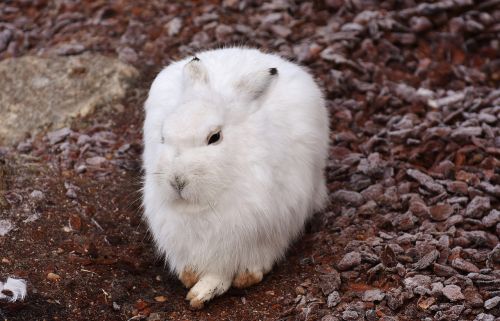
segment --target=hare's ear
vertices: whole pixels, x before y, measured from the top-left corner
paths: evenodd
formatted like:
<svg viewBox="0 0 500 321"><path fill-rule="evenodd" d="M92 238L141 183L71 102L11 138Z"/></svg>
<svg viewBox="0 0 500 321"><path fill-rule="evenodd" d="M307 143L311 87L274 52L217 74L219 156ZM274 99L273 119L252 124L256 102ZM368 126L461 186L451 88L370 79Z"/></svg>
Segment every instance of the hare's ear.
<svg viewBox="0 0 500 321"><path fill-rule="evenodd" d="M235 87L236 93L239 97L243 97L244 101L251 102L257 100L262 97L271 85L274 80L278 77L278 72L277 68L271 68L263 70L258 71L245 75L241 80L237 82Z"/></svg>
<svg viewBox="0 0 500 321"><path fill-rule="evenodd" d="M185 65L183 69L183 86L184 90L195 90L207 86L209 82L208 73L205 67L199 58L195 57Z"/></svg>

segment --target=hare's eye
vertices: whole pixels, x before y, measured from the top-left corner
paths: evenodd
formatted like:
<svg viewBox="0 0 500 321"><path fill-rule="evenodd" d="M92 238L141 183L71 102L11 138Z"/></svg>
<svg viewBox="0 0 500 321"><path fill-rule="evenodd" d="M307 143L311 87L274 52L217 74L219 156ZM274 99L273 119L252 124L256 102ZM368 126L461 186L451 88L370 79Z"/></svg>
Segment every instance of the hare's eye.
<svg viewBox="0 0 500 321"><path fill-rule="evenodd" d="M210 145L210 144L214 144L220 141L221 137L222 137L221 132L220 130L210 135L209 136L207 140L207 144Z"/></svg>

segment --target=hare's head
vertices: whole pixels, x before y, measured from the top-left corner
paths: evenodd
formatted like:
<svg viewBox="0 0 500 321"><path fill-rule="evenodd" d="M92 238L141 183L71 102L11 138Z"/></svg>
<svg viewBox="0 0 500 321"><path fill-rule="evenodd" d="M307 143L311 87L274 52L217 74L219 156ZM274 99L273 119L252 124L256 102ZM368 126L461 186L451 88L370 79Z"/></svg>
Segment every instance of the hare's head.
<svg viewBox="0 0 500 321"><path fill-rule="evenodd" d="M278 74L277 68L269 68L246 75L224 90L214 90L209 72L201 60L195 57L182 68L182 94L177 106L160 121L161 128L155 142L146 142L146 144L155 144L152 168L147 175L152 175L168 201L175 205L181 206L210 207L216 204L219 198L230 189L233 183L238 181L238 177L245 174L245 167L250 161L245 157L253 147L247 143L258 141L253 136L260 131L245 126L246 120L261 108L263 97Z"/></svg>

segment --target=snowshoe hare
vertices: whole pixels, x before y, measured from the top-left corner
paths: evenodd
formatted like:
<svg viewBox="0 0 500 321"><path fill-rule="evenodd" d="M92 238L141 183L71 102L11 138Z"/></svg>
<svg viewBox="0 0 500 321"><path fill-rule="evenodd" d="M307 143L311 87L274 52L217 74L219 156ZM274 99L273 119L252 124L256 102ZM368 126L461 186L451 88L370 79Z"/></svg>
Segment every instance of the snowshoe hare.
<svg viewBox="0 0 500 321"><path fill-rule="evenodd" d="M145 146L143 157L145 176L143 202L146 219L157 246L173 271L190 291L186 296L192 308L201 308L205 302L227 291L230 286L243 288L260 282L276 261L282 258L291 241L299 235L311 214L324 206L327 196L324 173L329 143L329 118L321 92L312 77L302 68L273 54L267 54L255 49L227 48L202 52L193 57L173 63L161 71L152 84L145 106L144 140Z"/></svg>

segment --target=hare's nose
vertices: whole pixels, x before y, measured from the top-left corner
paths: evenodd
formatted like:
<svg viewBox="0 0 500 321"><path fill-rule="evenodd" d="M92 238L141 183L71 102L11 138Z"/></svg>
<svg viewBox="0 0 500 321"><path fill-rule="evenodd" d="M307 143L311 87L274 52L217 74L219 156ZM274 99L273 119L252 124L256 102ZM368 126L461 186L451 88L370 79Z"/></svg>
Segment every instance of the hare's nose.
<svg viewBox="0 0 500 321"><path fill-rule="evenodd" d="M170 185L180 193L184 188L187 184L187 181L179 176L176 175L170 182Z"/></svg>

